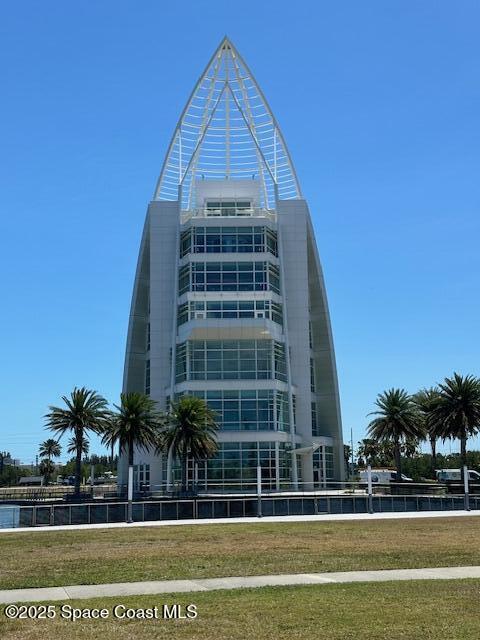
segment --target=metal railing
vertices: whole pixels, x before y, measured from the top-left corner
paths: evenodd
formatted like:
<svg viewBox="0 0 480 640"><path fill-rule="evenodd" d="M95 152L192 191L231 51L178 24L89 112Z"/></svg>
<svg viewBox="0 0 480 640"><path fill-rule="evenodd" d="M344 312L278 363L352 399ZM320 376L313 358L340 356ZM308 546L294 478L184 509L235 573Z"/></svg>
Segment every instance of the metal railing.
<svg viewBox="0 0 480 640"><path fill-rule="evenodd" d="M393 486L377 486L369 495L364 487L344 488L349 482L335 488L327 489L249 494L200 494L182 497L174 493L162 500L146 494L141 500L135 499L133 503L133 521L139 522L212 518L232 518L254 516L280 516L299 515L428 511L450 511L468 508L474 510L480 509L480 491L471 491L466 502L464 493L410 493L404 483L392 492ZM120 523L127 520L127 500L60 504L0 505L0 528Z"/></svg>
<svg viewBox="0 0 480 640"><path fill-rule="evenodd" d="M274 210L261 208L223 208L213 209L199 208L181 212L181 222L182 224L193 218L222 218L245 217L253 217L266 218L273 221L276 221L276 213Z"/></svg>
<svg viewBox="0 0 480 640"><path fill-rule="evenodd" d="M368 493L368 482L357 480L345 482L298 482L295 487L290 481L278 481L263 478L261 482L261 495L340 495L363 494ZM439 495L464 494L464 484L460 482L441 483L434 481L426 482L399 482L372 483L372 494L381 495ZM190 482L186 491L199 497L257 495L259 486L257 481L224 480L220 481L204 481ZM180 481L175 481L169 485L165 483L159 484L144 484L135 487L136 497L158 498L168 496L177 496L183 492ZM469 484L469 490L471 494L480 494L480 484ZM118 484L117 489L119 496L126 496L127 484Z"/></svg>
<svg viewBox="0 0 480 640"><path fill-rule="evenodd" d="M169 484L142 484L134 486L134 498L138 500L169 498L182 496L211 497L241 496L258 495L259 482L251 480L245 481L231 480L189 482L187 492L183 491L179 481ZM329 495L347 496L352 495L363 495L368 492L368 481L331 482L299 482L295 488L291 482L261 478L261 495ZM398 482L372 483L371 495L438 495L443 496L465 494L464 482L451 482L443 483L430 481L417 483L411 482ZM25 487L0 488L0 504L8 502L20 504L24 502L39 503L71 501L75 499L73 486L49 486L47 487ZM81 499L77 502L109 500L127 498L127 484L81 485ZM480 483L469 483L468 492L473 495L480 494Z"/></svg>
<svg viewBox="0 0 480 640"><path fill-rule="evenodd" d="M74 486L50 485L48 486L14 487L4 487L0 488L0 503L5 502L45 502L66 500L74 496ZM112 484L108 485L81 485L81 492L82 499L102 499L106 497L111 498L117 496L117 484Z"/></svg>

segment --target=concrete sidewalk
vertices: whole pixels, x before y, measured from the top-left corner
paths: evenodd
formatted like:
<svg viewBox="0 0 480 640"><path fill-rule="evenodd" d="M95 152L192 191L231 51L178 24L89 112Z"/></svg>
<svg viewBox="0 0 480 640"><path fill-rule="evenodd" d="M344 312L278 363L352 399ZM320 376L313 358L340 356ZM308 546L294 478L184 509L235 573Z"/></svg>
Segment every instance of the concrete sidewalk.
<svg viewBox="0 0 480 640"><path fill-rule="evenodd" d="M30 533L52 531L84 530L91 529L148 527L217 524L250 524L273 523L304 522L325 522L406 519L469 517L480 516L480 511L454 510L450 511L392 512L345 514L330 514L287 516L248 517L228 518L196 519L149 521L128 523L123 522L74 525L48 526L17 528L0 528L0 535L11 533L26 532Z"/></svg>
<svg viewBox="0 0 480 640"><path fill-rule="evenodd" d="M255 588L271 586L318 585L359 582L370 582L480 578L480 566L467 566L465 567L452 567L341 572L237 577L231 577L191 580L172 580L73 586L7 590L0 591L0 605L20 602L48 602L68 600L170 593L208 591L227 589Z"/></svg>

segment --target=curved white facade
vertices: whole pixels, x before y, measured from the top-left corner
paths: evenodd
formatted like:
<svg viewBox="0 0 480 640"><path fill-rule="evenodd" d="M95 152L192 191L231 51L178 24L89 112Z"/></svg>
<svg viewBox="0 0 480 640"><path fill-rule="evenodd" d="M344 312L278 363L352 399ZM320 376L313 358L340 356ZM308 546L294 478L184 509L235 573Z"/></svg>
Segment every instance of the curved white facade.
<svg viewBox="0 0 480 640"><path fill-rule="evenodd" d="M174 132L152 202L148 207L135 280L128 334L123 390L147 392L166 410L170 398L192 393L203 397L218 414L220 451L218 457L191 469L192 478L202 487L213 488L255 485L257 464L262 466L262 477L266 487L279 488L297 485L307 488L344 477L343 445L336 368L325 288L310 215L280 129L250 70L229 40L223 39L191 94ZM136 484L149 484L152 490L176 479L176 470L161 457L136 451ZM120 481L126 477L121 463Z"/></svg>

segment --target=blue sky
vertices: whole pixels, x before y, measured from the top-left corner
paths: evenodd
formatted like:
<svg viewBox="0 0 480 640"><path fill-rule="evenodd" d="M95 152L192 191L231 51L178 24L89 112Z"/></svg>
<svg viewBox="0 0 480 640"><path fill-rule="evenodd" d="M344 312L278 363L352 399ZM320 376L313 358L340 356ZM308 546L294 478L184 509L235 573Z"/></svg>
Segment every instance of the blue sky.
<svg viewBox="0 0 480 640"><path fill-rule="evenodd" d="M116 402L121 388L125 338L134 272L143 220L174 125L198 76L223 35L228 33L254 72L282 128L312 212L328 290L337 357L345 434L361 439L377 393L395 385L413 392L456 371L480 375L480 254L478 250L480 226L480 3L470 0L454 3L443 0L245 2L188 1L178 2L104 0L98 3L20 0L0 7L0 213L2 234L1 269L2 276L0 446L26 462L33 460L39 443L49 434L43 431L43 414L75 385L92 387Z"/></svg>

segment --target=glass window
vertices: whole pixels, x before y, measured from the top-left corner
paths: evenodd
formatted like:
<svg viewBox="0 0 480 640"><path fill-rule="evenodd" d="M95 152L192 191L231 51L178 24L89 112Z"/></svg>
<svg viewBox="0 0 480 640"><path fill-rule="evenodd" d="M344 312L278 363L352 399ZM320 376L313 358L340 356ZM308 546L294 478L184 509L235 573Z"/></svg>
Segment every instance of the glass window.
<svg viewBox="0 0 480 640"><path fill-rule="evenodd" d="M177 326L179 326L189 320L189 313L188 311L189 307L188 303L184 303L186 304L179 305L177 312Z"/></svg>
<svg viewBox="0 0 480 640"><path fill-rule="evenodd" d="M333 452L333 447L326 446L322 446L313 453L313 465L314 469L318 469L319 474L319 478L325 481L329 481L333 480L334 471Z"/></svg>
<svg viewBox="0 0 480 640"><path fill-rule="evenodd" d="M190 280L190 269L189 264L180 268L179 275L179 295L181 295L189 290Z"/></svg>
<svg viewBox="0 0 480 640"><path fill-rule="evenodd" d="M286 392L276 391L271 389L263 390L246 390L238 391L228 390L190 391L184 392L190 395L194 395L205 399L209 406L216 414L216 420L222 430L245 430L268 431L278 430L283 431L289 431L288 406L288 396ZM245 448L250 449L254 445L244 442ZM277 413L273 410L276 405Z"/></svg>
<svg viewBox="0 0 480 640"><path fill-rule="evenodd" d="M176 381L179 382L183 381L187 379L186 353L186 346L184 342L183 344L177 345L176 352L176 366L175 370L176 374Z"/></svg>
<svg viewBox="0 0 480 640"><path fill-rule="evenodd" d="M246 318L264 318L269 319L278 324L283 326L283 308L281 304L269 300L243 301L220 301L209 301L206 303L202 301L193 301L179 305L177 312L177 326L194 319L217 318L227 319ZM225 285L225 278L229 279L231 274L223 274L224 283ZM212 278L217 277L213 274ZM207 274L209 278L211 274ZM230 286L227 282L226 286Z"/></svg>
<svg viewBox="0 0 480 640"><path fill-rule="evenodd" d="M279 270L277 266L269 263L269 279L270 289L280 295L280 279Z"/></svg>
<svg viewBox="0 0 480 640"><path fill-rule="evenodd" d="M145 393L146 395L150 395L150 361L148 358L145 363Z"/></svg>
<svg viewBox="0 0 480 640"><path fill-rule="evenodd" d="M249 253L268 252L278 257L277 232L265 226L247 227L228 227L193 227L182 232L180 240L180 257L184 257L190 253ZM229 216L233 208L229 206L221 207L218 211L226 211Z"/></svg>
<svg viewBox="0 0 480 640"><path fill-rule="evenodd" d="M286 363L285 352L285 348L284 344L275 341L274 346L274 352L275 374L275 378L279 380L286 381L287 379Z"/></svg>
<svg viewBox="0 0 480 640"><path fill-rule="evenodd" d="M280 294L279 270L277 266L266 262L242 262L225 263L209 262L207 263L193 263L180 268L179 275L179 296L189 290L196 291L245 291L258 290L263 291L269 289Z"/></svg>
<svg viewBox="0 0 480 640"><path fill-rule="evenodd" d="M177 381L189 379L274 379L287 381L284 343L268 340L201 341L184 342L177 347L177 354L176 371Z"/></svg>
<svg viewBox="0 0 480 640"><path fill-rule="evenodd" d="M319 428L317 420L317 413L316 402L312 402L311 405L312 427L312 435L315 436L320 436Z"/></svg>

